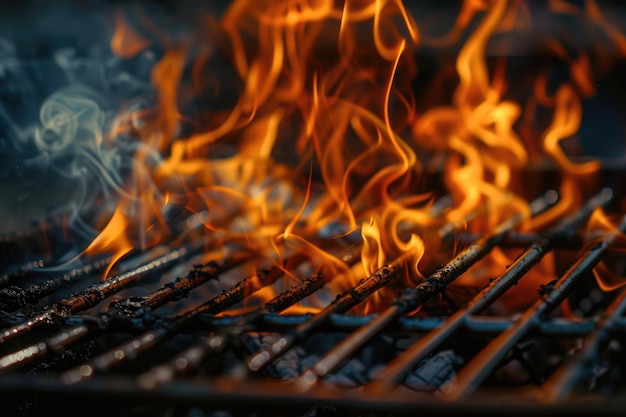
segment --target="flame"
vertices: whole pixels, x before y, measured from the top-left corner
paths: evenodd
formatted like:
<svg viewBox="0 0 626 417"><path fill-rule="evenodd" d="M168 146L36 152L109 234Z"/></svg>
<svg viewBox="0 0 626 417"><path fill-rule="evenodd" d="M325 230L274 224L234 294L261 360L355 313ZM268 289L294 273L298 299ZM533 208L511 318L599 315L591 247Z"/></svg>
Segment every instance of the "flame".
<svg viewBox="0 0 626 417"><path fill-rule="evenodd" d="M621 225L622 229L618 229L617 221L613 218L605 213L603 209L597 209L592 214L587 224L586 232L590 237L591 244L599 239L609 235L611 233L615 233L609 245L609 254L593 269L593 274L600 289L609 292L620 288L626 284L626 277L620 259L626 251L626 234L622 233L623 225ZM619 269L614 266L616 262Z"/></svg>
<svg viewBox="0 0 626 417"><path fill-rule="evenodd" d="M569 137L577 132L580 126L581 114L582 113L580 100L569 85L565 84L559 88L556 94L555 101L555 111L553 120L551 125L545 132L544 146L548 154L554 157L560 167L568 173L573 173L579 175L588 175L596 172L600 167L599 162L593 161L581 164L573 164L561 149L560 144L565 138Z"/></svg>
<svg viewBox="0 0 626 417"><path fill-rule="evenodd" d="M385 263L386 258L385 253L380 244L380 238L381 234L380 229L374 219L375 218L370 218L369 223L364 222L361 228L361 235L363 239L363 248L361 256L364 269L367 275L371 275Z"/></svg>
<svg viewBox="0 0 626 417"><path fill-rule="evenodd" d="M607 292L613 291L618 289L622 287L626 284L626 275L617 273L604 261L601 261L594 269L593 274L600 289Z"/></svg>
<svg viewBox="0 0 626 417"><path fill-rule="evenodd" d="M113 36L112 35L110 46L113 53L122 58L131 58L135 56L140 52L150 46L150 42L139 34L133 27L129 25L121 11L115 14L115 26Z"/></svg>
<svg viewBox="0 0 626 417"><path fill-rule="evenodd" d="M127 237L126 233L128 225L128 220L124 213L121 205L118 205L106 227L96 237L85 250L86 255L90 255L95 253L112 252L112 259L110 263L103 274L103 278L106 278L113 267L122 257L133 249L133 245Z"/></svg>
<svg viewBox="0 0 626 417"><path fill-rule="evenodd" d="M497 77L490 81L485 57L485 48L490 37L500 24L507 10L507 1L496 1L488 8L485 2L468 2L464 6L456 24L468 24L471 17L479 10L487 10L487 15L462 48L456 62L456 67L460 80L454 95L454 107L439 107L431 109L415 120L412 129L414 139L421 146L450 154L445 172L447 185L458 203L447 217L452 221L457 221L483 204L492 204L503 199L511 185L512 170L523 166L529 160L524 144L512 128L521 113L520 105L502 99L503 80ZM528 212L523 199L512 198L517 211Z"/></svg>
<svg viewBox="0 0 626 417"><path fill-rule="evenodd" d="M585 7L587 15L589 16L601 26L612 39L619 52L624 56L626 53L626 36L618 31L616 28L605 19L601 10L596 1L592 0L586 0Z"/></svg>
<svg viewBox="0 0 626 417"><path fill-rule="evenodd" d="M116 261L133 248L144 249L173 237L164 210L176 204L188 211L208 213L202 220L207 233L220 235L220 244L231 240L259 254L258 259L278 265L292 254L306 254L307 264L296 272L286 271L285 280L254 293L257 300L266 301L306 274L323 272L328 294L344 292L386 263L405 258L411 267L399 281L383 289L357 312L369 312L393 300L399 288L413 285L460 250L462 245L444 241L444 230L467 230L486 235L511 214L530 215L522 171L549 158L560 169L560 200L552 209L522 225L525 230L540 230L578 207L585 196L585 189L600 168L598 161L574 160L569 149L582 123L582 99L595 94L593 50L572 56L556 38L544 41L549 51L569 66L569 77L554 89L546 72L534 73L527 104L513 98L507 58L486 59L493 36L533 30L533 6L519 0L465 0L452 27L442 37L427 36L400 0L270 0L234 0L219 21L205 19L209 30L170 40L147 23L155 40L145 38L118 13L110 47L119 58L130 59L155 42L161 42L164 53L152 69L151 78L156 98L153 108L136 109L124 104L107 137L125 136L136 149L114 215L86 252L113 251ZM452 95L424 104L413 83L420 74L415 52L424 45L433 48L461 48L453 66L457 83ZM231 105L188 112L191 103L213 76L212 53L229 62L236 87ZM517 250L496 249L454 285L478 289L516 257ZM626 51L626 41L594 1L587 0L582 8L563 1L549 1L550 13L584 15L603 26L619 51ZM555 275L554 259L550 255L508 296L510 305L516 305L518 293L534 294L534 287ZM430 211L435 196L449 192L453 205L436 216ZM437 161L441 161L443 189L433 189L428 182ZM360 262L346 262L341 256L356 247ZM541 108L551 112L551 122L542 124L536 115ZM207 32L213 34L210 47L202 46Z"/></svg>

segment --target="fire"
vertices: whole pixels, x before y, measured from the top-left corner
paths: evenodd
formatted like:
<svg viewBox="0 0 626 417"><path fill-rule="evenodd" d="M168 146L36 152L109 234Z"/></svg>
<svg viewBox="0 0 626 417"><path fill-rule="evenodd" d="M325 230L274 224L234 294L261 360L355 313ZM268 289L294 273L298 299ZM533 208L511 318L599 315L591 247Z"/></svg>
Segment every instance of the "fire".
<svg viewBox="0 0 626 417"><path fill-rule="evenodd" d="M609 249L611 253L600 262L593 272L594 276L599 287L604 291L612 291L622 287L626 284L626 276L624 276L622 263L619 259L626 250L626 226L622 218L621 224L615 219L610 217L602 210L598 209L593 214L587 226L586 232L591 235L590 238L592 245L598 238L611 233L615 234L610 243Z"/></svg>
<svg viewBox="0 0 626 417"><path fill-rule="evenodd" d="M115 14L115 30L111 40L111 50L118 56L125 58L131 58L135 56L150 45L149 41L143 37L129 25L121 11Z"/></svg>
<svg viewBox="0 0 626 417"><path fill-rule="evenodd" d="M306 254L309 266L301 273L325 272L330 293L346 291L385 264L405 256L410 267L405 278L376 294L377 303L385 304L394 298L397 288L413 285L455 254L459 247L443 240L445 224L485 235L512 214L529 214L528 201L532 196L525 187L523 173L530 165L550 160L561 170L560 201L553 209L523 224L525 231L540 230L578 207L600 166L599 161L574 161L567 147L581 126L583 98L594 94L593 63L587 53L572 58L556 40L547 42L553 52L569 64L570 76L553 91L545 72L538 73L525 103L514 99L505 56L490 62L487 52L495 36L532 28L533 8L521 1L464 1L453 26L442 36L429 36L400 0L270 0L235 0L219 21L207 20L214 46L201 48L205 31L171 41L158 34L165 51L151 73L157 103L150 109L120 112L109 135L130 135L138 144L132 169L112 219L86 251L113 251L116 260L134 248L144 249L172 237L169 224L162 214L164 206L180 205L190 212L207 211L206 233L219 233L223 242L236 242L258 253L260 261L278 263L295 254ZM411 84L421 75L415 52L421 47L460 49L455 61L456 83L453 94L426 105ZM229 64L237 84L236 99L228 108L200 109L192 116L185 109L213 75L209 57L217 54ZM152 44L119 13L115 18L111 49L121 59L131 59ZM480 288L488 277L507 267L517 251L497 249L459 281L458 286ZM626 51L626 38L607 22L596 2L586 1L584 10L559 0L548 4L552 13L588 14L589 18L602 24L621 51ZM553 259L548 256L525 282L531 287L555 275ZM430 212L434 199L449 193L453 206L436 217ZM440 161L442 189L432 188L433 161ZM350 266L341 258L349 248L356 248L361 262ZM548 126L534 119L539 107L552 111ZM266 301L276 293L269 287L256 295ZM299 278L288 272L284 282Z"/></svg>
<svg viewBox="0 0 626 417"><path fill-rule="evenodd" d="M102 231L90 244L85 250L85 254L90 254L102 252L112 252L113 258L110 264L102 276L107 277L111 269L119 259L132 250L133 246L130 240L126 235L128 223L127 219L122 210L122 206L118 206L110 220L106 226Z"/></svg>

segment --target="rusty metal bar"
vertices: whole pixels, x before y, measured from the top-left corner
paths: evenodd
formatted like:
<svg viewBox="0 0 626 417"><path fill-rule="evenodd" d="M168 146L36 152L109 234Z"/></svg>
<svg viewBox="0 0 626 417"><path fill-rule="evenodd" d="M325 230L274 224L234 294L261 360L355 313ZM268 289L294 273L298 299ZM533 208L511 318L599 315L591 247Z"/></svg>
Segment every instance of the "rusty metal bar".
<svg viewBox="0 0 626 417"><path fill-rule="evenodd" d="M241 301L248 296L266 286L271 284L284 275L286 266L293 267L305 261L305 255L297 254L286 260L285 265L276 265L266 269L259 269L255 275L245 278L236 285L190 311L180 316L174 321L156 326L123 344L104 353L94 358L87 363L66 372L61 376L62 380L67 383L76 383L89 378L97 372L103 372L152 348L163 342L166 338L182 330L197 314L215 314L225 310Z"/></svg>
<svg viewBox="0 0 626 417"><path fill-rule="evenodd" d="M106 257L91 261L80 267L74 268L67 271L25 288L14 286L7 287L0 289L0 311L11 312L15 311L29 304L34 304L42 298L52 294L82 278L104 271L111 261L112 257Z"/></svg>
<svg viewBox="0 0 626 417"><path fill-rule="evenodd" d="M38 313L24 322L13 326L0 332L0 343L17 338L39 327L52 323L54 316L67 316L93 307L111 295L151 274L164 271L190 256L203 250L207 243L206 239L200 239L187 247L183 247L160 256L147 263L129 271L110 278L103 282L91 286L67 298L62 300Z"/></svg>
<svg viewBox="0 0 626 417"><path fill-rule="evenodd" d="M515 324L490 342L476 357L458 372L454 384L454 389L450 390L450 399L457 399L474 391L482 382L503 359L508 352L526 335L528 331L535 327L542 318L553 310L569 295L575 284L588 276L618 236L626 232L626 217L624 217L618 227L590 249L561 277L549 295L539 300L518 319Z"/></svg>
<svg viewBox="0 0 626 417"><path fill-rule="evenodd" d="M398 268L409 257L406 256L399 258L390 265L384 266L354 289L344 294L320 312L312 317L309 321L299 326L293 331L282 336L269 347L254 354L248 360L248 367L251 371L256 372L262 369L290 348L295 343L306 338L313 331L324 324L332 314L345 311L352 307L354 301L361 302L360 298L355 300L354 294L358 295L361 287L365 284L373 283L372 288L363 293L365 298L392 280L399 273ZM448 240L463 222L448 223L439 229L437 233L442 240ZM448 199L443 198L444 204L432 206L430 213L434 215L440 215L448 205ZM471 219L480 213L484 207L469 213L465 220ZM556 193L552 191L547 194L546 200L552 200L556 198ZM344 299L351 303L349 308L344 309L341 305Z"/></svg>
<svg viewBox="0 0 626 417"><path fill-rule="evenodd" d="M463 326L469 317L481 312L524 276L553 246L554 241L562 234L577 227L586 220L595 209L608 203L611 199L613 194L610 189L603 189L602 191L590 199L574 214L560 221L536 241L526 250L502 273L477 295L472 300L465 309L460 310L448 318L441 327L427 334L393 360L375 379L370 385L373 390L388 390L400 382L411 368L435 349L445 340Z"/></svg>
<svg viewBox="0 0 626 417"><path fill-rule="evenodd" d="M199 315L189 322L181 332L188 333L224 330L235 333L250 331L271 332L280 332L289 331L310 319L313 313L295 314L260 313L256 310L251 313L245 313L234 315L215 316L211 314ZM138 332L146 331L156 325L172 320L176 318L158 316L157 312L151 312L151 320L145 323L139 313L135 316L115 315L109 312L101 314L108 323L101 323L102 318L82 315L56 318L60 325L69 327L80 325L99 325L101 333ZM567 338L574 338L588 335L595 329L596 320L590 319L571 320L562 318L552 318L538 322L533 332L540 335ZM391 333L418 334L431 331L441 326L446 319L437 317L403 316L389 326L387 330ZM513 319L485 316L468 317L465 327L476 334L494 337L506 330L514 324ZM377 314L359 316L334 313L320 330L326 332L353 332L376 318ZM617 322L621 328L626 328L626 320ZM242 323L255 326L254 328L242 327ZM248 324L251 316L256 319Z"/></svg>
<svg viewBox="0 0 626 417"><path fill-rule="evenodd" d="M148 387L154 387L168 382L175 377L195 369L201 364L208 355L220 352L226 347L233 334L243 332L247 326L260 323L268 315L275 315L317 291L334 277L328 278L321 271L312 276L304 279L269 301L265 305L230 322L227 326L227 330L214 333L207 337L203 337L201 341L184 350L167 363L152 368L140 376L139 380L142 385ZM352 265L358 261L359 257L360 245L347 252L342 259L347 265ZM210 319L213 325L219 326L219 318Z"/></svg>
<svg viewBox="0 0 626 417"><path fill-rule="evenodd" d="M307 415L366 416L492 416L507 415L520 417L561 415L571 417L580 417L599 414L604 417L623 416L626 403L619 396L601 401L563 404L555 407L546 407L528 400L518 389L507 389L502 391L477 393L471 400L453 403L443 401L432 395L404 390L381 395L366 395L362 390L339 388L319 383L311 390L303 393L283 381L264 379L243 379L233 376L204 377L176 380L151 390L141 386L136 379L115 375L97 376L81 384L66 386L60 385L56 377L48 375L7 375L0 379L0 392L4 398L31 392L38 405L63 405L62 410L71 410L70 415L84 413L84 404L102 407L104 403L112 407L113 413L128 414L128 410L138 410L142 414L154 415L193 414L198 410L209 413L214 410L228 410L222 414L240 416L257 415L299 416L308 409ZM330 415L320 406L330 407ZM50 410L38 408L42 412Z"/></svg>
<svg viewBox="0 0 626 417"><path fill-rule="evenodd" d="M226 332L218 332L202 338L200 342L194 344L177 355L167 363L153 367L139 377L140 385L152 388L168 382L176 376L186 373L195 369L201 364L208 355L222 351L226 346L232 334L238 330L243 331L246 327L262 320L266 314L279 312L321 288L328 281L323 274L318 273L302 281L268 302L265 306L239 317L236 321L229 323L230 330ZM212 324L219 325L219 318L211 319Z"/></svg>
<svg viewBox="0 0 626 417"><path fill-rule="evenodd" d="M330 304L318 313L314 315L293 330L283 335L269 347L254 354L247 361L248 367L251 371L256 372L262 369L275 359L280 356L292 346L296 343L307 338L310 334L328 321L333 314L343 313L347 311L364 300L376 291L386 285L402 273L406 257L403 257L392 264L383 266L377 271L369 277L363 280L355 287L349 291L339 296Z"/></svg>
<svg viewBox="0 0 626 417"><path fill-rule="evenodd" d="M453 281L475 263L481 259L503 240L506 235L522 222L524 218L523 214L518 214L505 221L495 229L491 236L480 240L455 257L452 261L438 270L414 288L408 289L387 309L367 325L357 330L324 355L312 368L305 371L297 383L304 389L317 381L321 377L329 373L353 354L361 347L402 315L413 310L432 297L442 292L449 283ZM531 215L535 215L549 207L556 201L556 193L552 191L545 194L531 203Z"/></svg>
<svg viewBox="0 0 626 417"><path fill-rule="evenodd" d="M218 279L218 275L250 259L250 254L246 252L239 252L218 261L212 261L202 265L196 265L186 277L176 279L166 284L160 289L146 296L124 299L112 302L110 310L99 317L90 317L80 323L76 323L59 333L43 341L35 343L0 357L0 373L25 365L43 357L52 352L61 352L71 345L89 336L93 337L100 333L100 328L105 326L119 314L127 316L132 315L140 309L155 309L186 294L189 290L202 284L212 279Z"/></svg>

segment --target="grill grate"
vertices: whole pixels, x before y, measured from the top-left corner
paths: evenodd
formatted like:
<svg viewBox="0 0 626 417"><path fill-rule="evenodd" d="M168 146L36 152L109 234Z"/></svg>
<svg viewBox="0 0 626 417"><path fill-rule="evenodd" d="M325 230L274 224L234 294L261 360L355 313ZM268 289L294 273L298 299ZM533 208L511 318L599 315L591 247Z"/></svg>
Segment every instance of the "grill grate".
<svg viewBox="0 0 626 417"><path fill-rule="evenodd" d="M186 276L174 279L148 294L114 300L106 310L96 308L103 301L204 251L215 242L201 238L173 251L158 247L148 254L151 259L112 278L80 290L50 305L29 313L28 304L37 304L41 299L80 284L106 265L106 259L32 283L25 278L22 286L9 286L19 281L8 278L1 282L0 297L2 332L0 336L0 392L17 394L16 400L54 405L60 394L69 398L77 394L122 399L124 404L147 404L154 412L163 403L185 408L196 406L249 410L270 405L284 407L271 415L305 415L300 412L310 406L309 415L332 415L325 405L341 415L358 415L361 411L401 414L417 410L444 414L453 410L479 413L503 411L504 404L517 404L512 413L566 411L575 414L587 413L601 404L608 414L619 411L619 397L588 394L582 403L575 395L582 381L588 381L604 359L599 356L623 328L626 293L619 293L599 319L569 319L550 317L549 313L568 297L601 259L615 238L626 231L626 220L581 255L554 285L546 286L535 304L518 317L478 316L531 269L547 253L560 245L577 241L575 233L596 208L609 202L613 194L605 189L585 203L578 212L532 240L513 231L522 218L513 218L500 225L491 236L481 238L414 288L407 289L388 309L377 315L354 316L344 313L405 273L404 257L382 268L314 314L279 315L284 310L321 289L329 278L320 273L303 280L251 312L217 316L295 269L307 259L299 254L287 257L285 263L260 270L194 308L160 315L158 309L235 270L255 257L241 248L230 248L229 256L194 266ZM436 296L493 248L507 243L523 245L526 251L469 302L448 317L414 317L406 315ZM584 340L581 350L562 359L545 381L539 376L530 384L494 388L485 382L511 358L524 364L524 340L532 338ZM412 341L357 390L338 387L324 380L380 335L412 337ZM266 369L293 348L318 334L344 334L290 382L271 380ZM463 332L485 341L464 365L452 356L438 355ZM407 375L429 362L439 364L430 370L434 394L409 390L404 385ZM267 333L278 334L271 342L246 352L245 337ZM555 202L551 191L531 204L535 215ZM356 263L358 250L353 250L345 256L346 263ZM23 269L4 277L24 277ZM445 227L441 233L456 233L455 228ZM222 371L230 361L229 372ZM170 343L184 337L184 342Z"/></svg>

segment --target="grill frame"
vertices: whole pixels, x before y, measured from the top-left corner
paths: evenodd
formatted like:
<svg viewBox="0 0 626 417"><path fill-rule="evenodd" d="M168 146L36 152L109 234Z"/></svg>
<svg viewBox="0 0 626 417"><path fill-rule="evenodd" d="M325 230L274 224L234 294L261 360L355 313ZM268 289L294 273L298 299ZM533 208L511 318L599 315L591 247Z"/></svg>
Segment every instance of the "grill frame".
<svg viewBox="0 0 626 417"><path fill-rule="evenodd" d="M206 409L208 414L216 410L227 410L235 415L299 416L316 407L331 407L336 415L371 415L404 416L413 415L417 412L440 416L457 414L468 415L501 415L506 412L512 415L554 415L560 413L577 416L589 415L594 412L612 416L623 415L623 408L626 403L621 395L589 397L585 402L550 404L528 401L534 392L528 392L522 398L518 389L506 390L489 389L480 391L471 397L452 402L441 400L422 393L406 392L381 395L364 395L359 390L330 388L317 386L305 394L288 385L272 380L236 380L220 378L185 380L176 381L154 389L144 389L129 379L109 376L97 376L79 385L67 386L59 384L57 379L48 377L4 376L0 379L0 391L8 398L18 399L19 405L24 407L18 397L26 392L29 398L36 398L38 409L54 406L52 413L67 415L85 411L85 406L89 403L89 411L97 416L119 411L141 416L141 410L132 409L146 407L151 412L159 411L166 415L174 410Z"/></svg>

